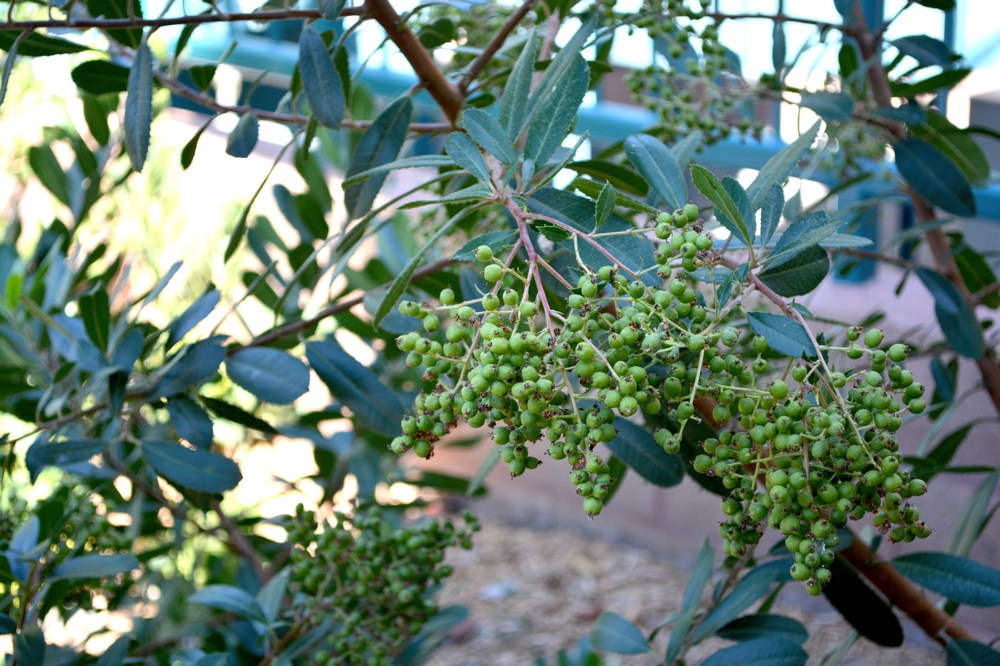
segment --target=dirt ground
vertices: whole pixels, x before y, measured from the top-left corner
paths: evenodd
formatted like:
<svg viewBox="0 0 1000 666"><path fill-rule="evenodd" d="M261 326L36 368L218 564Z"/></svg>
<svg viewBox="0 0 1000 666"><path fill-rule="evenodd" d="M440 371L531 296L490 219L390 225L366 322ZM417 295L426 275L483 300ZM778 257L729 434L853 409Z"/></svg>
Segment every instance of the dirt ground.
<svg viewBox="0 0 1000 666"><path fill-rule="evenodd" d="M619 613L648 632L678 608L689 575L683 563L668 561L643 548L605 541L574 530L511 525L495 517L485 517L473 551L455 551L449 560L456 570L439 597L441 604L464 604L470 609L470 617L452 632L452 641L434 654L431 666L526 666L543 657L546 664L555 664L558 650L571 647L591 629L595 620L604 610ZM850 641L853 631L823 600L813 599L789 585L783 593L774 611L796 618L807 626L811 636L805 647L812 656L810 663L818 663L823 655ZM888 650L858 638L839 663L851 665L893 666L945 663L943 652L921 634L914 625L904 624L907 639L903 648ZM609 655L607 664L638 665L661 663L669 633L665 632L655 640L655 652L638 656ZM696 664L728 643L715 638L690 650L688 663Z"/></svg>

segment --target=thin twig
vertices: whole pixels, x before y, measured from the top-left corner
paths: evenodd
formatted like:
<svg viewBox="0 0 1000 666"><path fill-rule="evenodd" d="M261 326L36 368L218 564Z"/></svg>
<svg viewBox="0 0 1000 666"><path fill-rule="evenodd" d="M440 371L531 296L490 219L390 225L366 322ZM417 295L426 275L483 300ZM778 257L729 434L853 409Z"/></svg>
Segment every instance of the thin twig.
<svg viewBox="0 0 1000 666"><path fill-rule="evenodd" d="M150 19L137 17L109 18L76 18L37 20L7 21L2 24L3 30L63 29L83 29L96 28L104 30L131 28L155 28L184 25L233 22L256 22L263 23L277 20L298 19L316 20L323 17L319 9L286 9L249 12L206 14L156 18ZM345 8L339 15L343 17L351 16L366 17L366 11L363 7Z"/></svg>
<svg viewBox="0 0 1000 666"><path fill-rule="evenodd" d="M513 12L508 19L479 55L471 63L466 73L458 83L458 89L464 95L467 91L468 87L475 78L486 67L506 41L510 35L539 0L525 0L518 9Z"/></svg>

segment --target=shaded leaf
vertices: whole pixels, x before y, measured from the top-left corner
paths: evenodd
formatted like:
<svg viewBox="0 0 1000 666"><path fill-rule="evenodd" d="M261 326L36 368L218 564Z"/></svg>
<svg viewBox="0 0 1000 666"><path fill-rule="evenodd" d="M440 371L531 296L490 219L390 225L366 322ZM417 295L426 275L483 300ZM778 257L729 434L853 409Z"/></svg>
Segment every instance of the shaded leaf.
<svg viewBox="0 0 1000 666"><path fill-rule="evenodd" d="M45 578L49 580L76 579L84 578L105 578L128 572L139 568L140 564L137 558L130 554L86 554L73 557L62 562Z"/></svg>
<svg viewBox="0 0 1000 666"><path fill-rule="evenodd" d="M219 417L250 428L269 434L277 434L275 427L262 419L236 406L221 400L200 395L199 399L205 407Z"/></svg>
<svg viewBox="0 0 1000 666"><path fill-rule="evenodd" d="M244 159L250 155L257 143L259 134L259 123L253 112L247 112L242 115L237 124L228 137L225 152L231 156Z"/></svg>
<svg viewBox="0 0 1000 666"><path fill-rule="evenodd" d="M524 122L527 108L524 102L529 98L531 91L531 85L538 48L538 42L533 29L528 36L501 95L499 107L499 123L506 131L508 136L513 138L519 135Z"/></svg>
<svg viewBox="0 0 1000 666"><path fill-rule="evenodd" d="M774 183L767 190L762 200L761 207L760 236L760 242L762 246L767 245L772 238L780 223L784 206L784 193L780 184Z"/></svg>
<svg viewBox="0 0 1000 666"><path fill-rule="evenodd" d="M172 423L178 436L193 444L199 448L206 449L210 448L214 440L214 426L211 418L197 403L183 395L177 395L167 401L166 407Z"/></svg>
<svg viewBox="0 0 1000 666"><path fill-rule="evenodd" d="M230 356L226 361L226 371L230 378L237 384L261 400L276 404L289 404L306 392L309 387L309 369L304 363L286 352L277 349L262 347L250 347Z"/></svg>
<svg viewBox="0 0 1000 666"><path fill-rule="evenodd" d="M214 339L209 339L197 342L182 349L172 366L165 372L156 386L154 394L160 397L170 397L206 380L216 373L226 354L225 348Z"/></svg>
<svg viewBox="0 0 1000 666"><path fill-rule="evenodd" d="M207 586L197 591L188 598L188 602L209 607L218 610L231 613L249 620L254 620L266 623L267 618L260 606L251 594L239 588L229 585L216 584Z"/></svg>
<svg viewBox="0 0 1000 666"><path fill-rule="evenodd" d="M468 135L460 133L451 133L446 140L445 149L448 157L456 164L484 183L490 183L490 175L479 148Z"/></svg>
<svg viewBox="0 0 1000 666"><path fill-rule="evenodd" d="M17 50L17 55L25 57L40 57L75 53L90 50L88 46L38 32L33 32L19 43ZM0 50L9 52L22 31L18 30L0 30Z"/></svg>
<svg viewBox="0 0 1000 666"><path fill-rule="evenodd" d="M827 122L836 122L850 119L854 108L854 99L845 92L818 91L803 95L800 102L801 106L808 108L816 113Z"/></svg>
<svg viewBox="0 0 1000 666"><path fill-rule="evenodd" d="M429 167L441 167L452 166L456 163L446 155L416 155L395 160L352 175L344 179L343 186L352 185L360 182L372 176L402 169Z"/></svg>
<svg viewBox="0 0 1000 666"><path fill-rule="evenodd" d="M83 62L75 67L71 73L71 78L80 90L95 95L124 92L128 89L129 68L110 61L101 59Z"/></svg>
<svg viewBox="0 0 1000 666"><path fill-rule="evenodd" d="M575 55L562 76L552 82L553 88L550 95L545 96L538 100L540 106L532 118L529 125L524 154L526 159L531 160L537 165L544 165L552 155L559 148L569 132L588 87L589 71L586 60L581 55Z"/></svg>
<svg viewBox="0 0 1000 666"><path fill-rule="evenodd" d="M971 217L976 215L976 205L969 182L955 164L932 145L923 140L911 138L893 142L897 168L900 173L913 190L941 209L959 216Z"/></svg>
<svg viewBox="0 0 1000 666"><path fill-rule="evenodd" d="M614 422L619 435L606 445L615 455L647 481L660 487L671 487L680 483L684 476L684 465L680 458L666 453L661 446L657 444L651 432L629 421L619 418Z"/></svg>
<svg viewBox="0 0 1000 666"><path fill-rule="evenodd" d="M153 70L152 54L147 43L143 41L138 47L128 77L124 117L125 147L134 170L141 172L149 149L152 114L152 92Z"/></svg>
<svg viewBox="0 0 1000 666"><path fill-rule="evenodd" d="M663 201L668 209L675 210L683 207L687 200L687 183L679 163L669 148L649 134L635 134L626 138L624 144L625 155L646 180L649 186Z"/></svg>
<svg viewBox="0 0 1000 666"><path fill-rule="evenodd" d="M102 453L109 447L109 441L94 439L77 439L72 438L59 441L47 440L37 440L28 450L25 455L25 463L34 480L43 468L50 466L63 468L85 462Z"/></svg>
<svg viewBox="0 0 1000 666"><path fill-rule="evenodd" d="M620 654L639 654L647 652L651 649L648 642L640 629L632 623L616 613L610 612L604 612L598 618L590 634L590 640L593 648Z"/></svg>
<svg viewBox="0 0 1000 666"><path fill-rule="evenodd" d="M720 181L707 169L699 165L695 164L691 166L692 181L702 194L712 202L715 207L716 216L720 223L748 246L752 246L753 236L750 232L740 210Z"/></svg>
<svg viewBox="0 0 1000 666"><path fill-rule="evenodd" d="M317 7L325 20L332 21L337 20L346 4L346 0L317 0Z"/></svg>
<svg viewBox="0 0 1000 666"><path fill-rule="evenodd" d="M747 189L747 194L755 210L760 208L769 189L775 184L781 185L799 162L806 154L815 140L820 128L821 123L817 122L797 139L770 158L760 170L756 178Z"/></svg>
<svg viewBox="0 0 1000 666"><path fill-rule="evenodd" d="M783 574L775 568L768 568L758 567L747 573L726 597L721 600L708 614L694 632L691 638L692 643L696 642L713 635L719 630L741 614L749 607L768 592L771 587Z"/></svg>
<svg viewBox="0 0 1000 666"><path fill-rule="evenodd" d="M703 662L703 666L804 666L808 660L808 653L799 645L793 642L781 639L771 638L759 638L740 643L734 646L718 651Z"/></svg>
<svg viewBox="0 0 1000 666"><path fill-rule="evenodd" d="M946 650L947 666L983 666L1000 664L1000 653L987 645L971 640L961 639L953 639L948 642Z"/></svg>
<svg viewBox="0 0 1000 666"><path fill-rule="evenodd" d="M758 273L758 277L769 287L781 296L788 298L806 294L812 292L823 280L829 271L830 267L830 261L826 251L818 246L812 246L794 255L788 260L775 267L769 267Z"/></svg>
<svg viewBox="0 0 1000 666"><path fill-rule="evenodd" d="M409 97L404 97L392 103L381 112L359 141L346 176L349 177L359 173L396 160L406 138L413 111L412 103ZM377 174L360 183L344 187L345 203L352 220L368 213L385 180L385 174Z"/></svg>
<svg viewBox="0 0 1000 666"><path fill-rule="evenodd" d="M765 337L770 348L784 355L792 358L815 357L815 350L807 333L800 323L787 317L769 312L748 312L747 317L750 327L756 334Z"/></svg>
<svg viewBox="0 0 1000 666"><path fill-rule="evenodd" d="M616 205L616 194L614 188L608 183L606 183L599 196L596 202L595 209L595 231L608 221L613 213Z"/></svg>
<svg viewBox="0 0 1000 666"><path fill-rule="evenodd" d="M728 640L739 641L745 641L757 639L779 639L802 645L809 637L808 630L798 621L790 617L768 613L760 613L737 618L720 629L716 634L720 637Z"/></svg>
<svg viewBox="0 0 1000 666"><path fill-rule="evenodd" d="M243 477L235 462L221 455L202 450L193 450L174 442L164 441L142 441L142 456L156 472L173 483L194 490L209 493L222 493L235 487Z"/></svg>
<svg viewBox="0 0 1000 666"><path fill-rule="evenodd" d="M312 114L320 124L332 129L339 129L344 116L345 101L343 88L339 74L323 39L312 26L303 29L299 41L299 71L302 88L305 93Z"/></svg>
<svg viewBox="0 0 1000 666"><path fill-rule="evenodd" d="M512 165L517 161L517 152L511 140L496 118L482 109L469 108L462 113L462 125L474 141L488 153L499 159L503 164Z"/></svg>
<svg viewBox="0 0 1000 666"><path fill-rule="evenodd" d="M940 327L950 345L961 355L974 359L981 358L984 352L984 343L979 324L974 311L968 305L956 287L943 275L925 268L918 268L915 272L933 296L935 300L935 313Z"/></svg>
<svg viewBox="0 0 1000 666"><path fill-rule="evenodd" d="M914 34L894 39L890 43L898 49L901 53L910 57L917 61L921 66L928 67L932 66L945 67L955 60L957 56L952 51L948 45L942 41L925 34Z"/></svg>
<svg viewBox="0 0 1000 666"><path fill-rule="evenodd" d="M219 291L213 289L202 295L168 326L168 335L166 347L168 350L178 343L188 333L211 313L219 303L220 297Z"/></svg>
<svg viewBox="0 0 1000 666"><path fill-rule="evenodd" d="M972 68L958 68L954 69L948 69L917 82L902 82L894 81L889 83L893 96L911 98L922 94L933 93L945 88L949 88L961 82L972 72Z"/></svg>
<svg viewBox="0 0 1000 666"><path fill-rule="evenodd" d="M922 586L961 604L982 607L1000 605L1000 570L963 557L939 552L922 552L909 554L893 559L892 563L903 575Z"/></svg>

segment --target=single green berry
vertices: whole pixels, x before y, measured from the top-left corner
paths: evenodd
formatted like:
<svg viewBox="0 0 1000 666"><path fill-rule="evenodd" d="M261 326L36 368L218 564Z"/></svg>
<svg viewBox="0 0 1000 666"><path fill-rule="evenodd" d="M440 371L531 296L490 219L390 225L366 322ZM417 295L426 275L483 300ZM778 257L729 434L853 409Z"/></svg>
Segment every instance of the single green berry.
<svg viewBox="0 0 1000 666"><path fill-rule="evenodd" d="M486 266L483 274L484 278L487 282L494 283L498 282L503 278L504 270L502 266L495 264L491 264Z"/></svg>
<svg viewBox="0 0 1000 666"><path fill-rule="evenodd" d="M476 257L481 261L486 262L492 260L494 255L492 250L489 246L481 245L477 247L475 253Z"/></svg>
<svg viewBox="0 0 1000 666"><path fill-rule="evenodd" d="M880 329L874 328L867 331L864 336L864 343L869 348L876 348L882 343L884 335Z"/></svg>

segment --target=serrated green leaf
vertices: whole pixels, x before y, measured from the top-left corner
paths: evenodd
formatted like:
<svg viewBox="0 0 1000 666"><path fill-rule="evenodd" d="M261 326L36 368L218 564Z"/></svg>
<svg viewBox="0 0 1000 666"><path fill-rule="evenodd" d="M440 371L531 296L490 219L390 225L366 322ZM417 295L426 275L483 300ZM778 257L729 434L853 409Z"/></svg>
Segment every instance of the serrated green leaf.
<svg viewBox="0 0 1000 666"><path fill-rule="evenodd" d="M937 552L910 553L894 559L892 563L904 576L924 587L959 603L979 607L995 606L1000 605L1000 570L963 557Z"/></svg>
<svg viewBox="0 0 1000 666"><path fill-rule="evenodd" d="M40 57L76 53L91 50L88 46L38 32L33 32L21 40L17 49L17 55L25 57ZM9 52L22 33L22 30L0 30L0 50Z"/></svg>
<svg viewBox="0 0 1000 666"><path fill-rule="evenodd" d="M518 154L509 136L497 120L490 114L480 109L470 108L464 111L462 115L462 125L471 138L482 148L508 166L514 164L517 160Z"/></svg>
<svg viewBox="0 0 1000 666"><path fill-rule="evenodd" d="M303 29L299 41L299 71L302 88L309 102L311 112L320 124L331 129L339 129L344 116L345 101L343 88L338 71L323 39L312 26Z"/></svg>
<svg viewBox="0 0 1000 666"><path fill-rule="evenodd" d="M679 209L687 202L687 183L679 163L669 148L649 134L635 134L625 138L624 147L626 156L646 180L649 186L665 204L668 209Z"/></svg>
<svg viewBox="0 0 1000 666"><path fill-rule="evenodd" d="M143 40L138 47L128 76L127 91L124 113L124 143L133 168L136 172L141 172L145 162L150 142L150 131L152 119L152 97L153 67L152 54L147 43Z"/></svg>
<svg viewBox="0 0 1000 666"><path fill-rule="evenodd" d="M578 64L578 57L587 41L597 26L598 18L597 14L591 14L580 26L552 60L526 102L522 99L525 111L521 126L510 132L510 136L519 136L526 127L531 125L535 118L550 107L545 102L553 97L553 93L558 84L566 75L566 71ZM589 86L589 75L583 85Z"/></svg>
<svg viewBox="0 0 1000 666"><path fill-rule="evenodd" d="M818 246L811 246L801 251L776 267L770 267L758 273L758 277L769 287L779 295L788 298L810 293L821 283L828 273L830 268L830 261L826 251Z"/></svg>
<svg viewBox="0 0 1000 666"><path fill-rule="evenodd" d="M46 580L59 580L89 578L105 578L128 572L139 568L140 564L137 558L130 554L86 554L75 556L60 563L51 573L46 576Z"/></svg>
<svg viewBox="0 0 1000 666"><path fill-rule="evenodd" d="M784 206L784 193L780 184L774 183L769 187L762 200L761 209L760 242L762 247L767 245L771 240L780 223Z"/></svg>
<svg viewBox="0 0 1000 666"><path fill-rule="evenodd" d="M923 140L911 138L897 141L893 143L897 167L901 175L914 191L925 197L936 206L948 212L965 217L973 217L976 213L976 205L969 182L959 168L935 147Z"/></svg>
<svg viewBox="0 0 1000 666"><path fill-rule="evenodd" d="M977 317L956 287L941 274L925 268L917 268L916 274L931 293L935 301L935 312L939 325L947 340L954 350L963 356L974 359L981 358L985 350L983 338Z"/></svg>
<svg viewBox="0 0 1000 666"><path fill-rule="evenodd" d="M616 613L610 612L604 612L598 618L590 634L590 642L595 649L621 654L642 654L650 651L650 646L641 630L632 623Z"/></svg>
<svg viewBox="0 0 1000 666"><path fill-rule="evenodd" d="M277 434L276 428L264 420L238 407L221 400L204 396L199 396L200 402L214 414L219 417L261 432L271 434Z"/></svg>
<svg viewBox="0 0 1000 666"><path fill-rule="evenodd" d="M815 357L816 352L808 335L800 323L784 316L768 312L748 312L747 317L750 327L756 334L765 337L770 348L784 355L792 358Z"/></svg>
<svg viewBox="0 0 1000 666"><path fill-rule="evenodd" d="M71 78L80 90L95 95L124 92L128 89L129 68L107 60L101 60L92 60L81 63L74 68L71 73Z"/></svg>
<svg viewBox="0 0 1000 666"><path fill-rule="evenodd" d="M781 185L808 151L818 135L821 123L817 122L797 139L769 159L761 169L753 182L747 189L747 193L752 205L755 210L760 208L767 193L771 186L776 184Z"/></svg>
<svg viewBox="0 0 1000 666"><path fill-rule="evenodd" d="M253 112L247 112L242 115L237 124L228 137L225 152L231 156L238 158L245 158L250 155L257 143L259 134L259 123Z"/></svg>
<svg viewBox="0 0 1000 666"><path fill-rule="evenodd" d="M597 200L595 206L595 231L608 221L613 213L616 206L616 195L615 190L610 183L606 183Z"/></svg>
<svg viewBox="0 0 1000 666"><path fill-rule="evenodd" d="M224 456L207 451L189 449L175 442L163 441L142 441L142 454L147 463L161 476L177 485L201 492L217 494L230 490L238 485L243 477L237 464Z"/></svg>
<svg viewBox="0 0 1000 666"><path fill-rule="evenodd" d="M825 211L816 211L788 227L784 234L779 238L773 250L769 253L765 262L769 268L774 268L790 260L801 252L820 243L838 231L846 221L842 219L830 219Z"/></svg>
<svg viewBox="0 0 1000 666"><path fill-rule="evenodd" d="M239 588L229 585L216 584L206 586L187 598L189 603L201 605L225 612L232 613L242 618L267 623L267 618L260 606L251 594Z"/></svg>
<svg viewBox="0 0 1000 666"><path fill-rule="evenodd" d="M801 106L810 109L828 122L836 122L851 119L854 107L854 99L845 92L818 91L803 95L800 102Z"/></svg>
<svg viewBox="0 0 1000 666"><path fill-rule="evenodd" d="M680 483L684 476L684 463L676 456L667 454L647 429L638 426L629 421L617 418L614 425L618 431L617 437L606 445L615 455L646 480L655 485L662 487L671 487Z"/></svg>
<svg viewBox="0 0 1000 666"><path fill-rule="evenodd" d="M529 124L524 154L526 159L531 160L538 166L544 165L562 144L570 130L587 90L589 79L589 69L586 61L581 55L575 55L561 77L552 82L553 88L551 94L540 99L538 112L534 114Z"/></svg>
<svg viewBox="0 0 1000 666"><path fill-rule="evenodd" d="M387 437L398 435L400 431L400 422L405 413L395 394L384 387L375 374L335 345L328 342L309 342L306 347L307 358L310 365L337 400L351 410L355 418L364 428Z"/></svg>
<svg viewBox="0 0 1000 666"><path fill-rule="evenodd" d="M499 112L499 121L509 137L517 137L520 133L527 111L524 101L528 99L531 93L531 84L534 72L534 65L537 58L538 43L534 28L528 35L521 52L507 81L500 99Z"/></svg>
<svg viewBox="0 0 1000 666"><path fill-rule="evenodd" d="M381 112L359 141L346 175L349 178L354 175L394 161L398 157L406 138L413 112L413 104L408 96L395 101ZM344 187L346 207L352 220L367 214L370 210L385 180L385 174L378 174L368 178L363 182Z"/></svg>
<svg viewBox="0 0 1000 666"><path fill-rule="evenodd" d="M752 245L753 237L750 232L740 210L720 181L707 169L694 163L691 167L692 180L694 185L714 204L717 220L735 236L744 242L748 247Z"/></svg>
<svg viewBox="0 0 1000 666"><path fill-rule="evenodd" d="M703 662L701 666L804 666L808 660L808 653L799 645L790 641L774 638L759 638L743 642L715 653Z"/></svg>
<svg viewBox="0 0 1000 666"><path fill-rule="evenodd" d="M309 387L309 369L303 362L287 353L276 349L261 347L251 347L240 351L228 358L225 363L227 374L235 383L248 391L261 400L275 404L289 404L305 393Z"/></svg>

